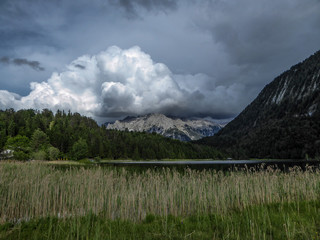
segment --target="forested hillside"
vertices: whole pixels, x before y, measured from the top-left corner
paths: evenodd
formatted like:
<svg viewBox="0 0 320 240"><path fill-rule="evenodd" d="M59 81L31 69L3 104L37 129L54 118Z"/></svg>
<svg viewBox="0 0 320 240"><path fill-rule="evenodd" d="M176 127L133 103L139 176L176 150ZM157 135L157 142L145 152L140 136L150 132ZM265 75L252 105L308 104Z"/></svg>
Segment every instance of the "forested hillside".
<svg viewBox="0 0 320 240"><path fill-rule="evenodd" d="M200 139L201 143L223 149L231 155L236 158L256 157L261 158L288 158L292 159L315 158L320 158L320 50L304 61L296 65L276 78L264 88L254 101L232 121L215 136L208 138Z"/></svg>
<svg viewBox="0 0 320 240"><path fill-rule="evenodd" d="M40 112L32 109L15 111L12 108L4 111L0 111L0 148L1 152L8 149L13 150L12 157L19 160L36 159L51 159L64 158L77 160L88 157L95 157L113 159L140 159L187 158L222 158L221 154L210 147L196 145L166 138L156 134L129 132L125 132L113 130L107 130L105 126L100 126L92 119L81 115L77 113L58 111L54 113L46 108Z"/></svg>

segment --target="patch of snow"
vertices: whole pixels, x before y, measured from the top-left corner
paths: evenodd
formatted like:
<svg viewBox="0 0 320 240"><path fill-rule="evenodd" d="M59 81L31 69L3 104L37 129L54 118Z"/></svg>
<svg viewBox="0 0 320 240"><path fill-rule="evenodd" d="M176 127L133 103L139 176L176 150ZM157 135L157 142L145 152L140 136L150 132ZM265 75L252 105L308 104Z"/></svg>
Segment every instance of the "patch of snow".
<svg viewBox="0 0 320 240"><path fill-rule="evenodd" d="M310 116L311 117L315 112L317 108L317 104L313 104L313 105L309 107L308 112L308 116Z"/></svg>
<svg viewBox="0 0 320 240"><path fill-rule="evenodd" d="M279 94L274 96L273 102L276 102L274 103L279 104L282 100L287 90L288 86L288 79L286 79L284 85Z"/></svg>

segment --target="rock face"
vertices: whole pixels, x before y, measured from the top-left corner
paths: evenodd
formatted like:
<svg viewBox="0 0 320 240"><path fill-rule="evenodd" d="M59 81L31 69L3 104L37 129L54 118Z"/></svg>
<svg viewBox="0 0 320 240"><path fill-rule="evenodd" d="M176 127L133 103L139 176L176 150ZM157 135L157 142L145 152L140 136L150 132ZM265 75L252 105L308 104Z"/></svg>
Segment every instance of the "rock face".
<svg viewBox="0 0 320 240"><path fill-rule="evenodd" d="M220 130L224 126L211 121L198 119L194 120L189 119L183 120L178 118L174 118L168 117L162 114L148 114L148 115L136 117L128 117L122 120L118 120L113 123L107 123L107 129L115 129L123 131L127 130L129 131L148 132L152 133L153 132L160 134L164 136L183 141L197 140L207 136L212 136Z"/></svg>
<svg viewBox="0 0 320 240"><path fill-rule="evenodd" d="M215 136L211 138L205 138L199 141L202 143L224 149L236 158L250 157L269 158L293 158L297 159L320 156L320 51L319 51L304 61L296 65L276 78L264 88L255 100L232 121Z"/></svg>

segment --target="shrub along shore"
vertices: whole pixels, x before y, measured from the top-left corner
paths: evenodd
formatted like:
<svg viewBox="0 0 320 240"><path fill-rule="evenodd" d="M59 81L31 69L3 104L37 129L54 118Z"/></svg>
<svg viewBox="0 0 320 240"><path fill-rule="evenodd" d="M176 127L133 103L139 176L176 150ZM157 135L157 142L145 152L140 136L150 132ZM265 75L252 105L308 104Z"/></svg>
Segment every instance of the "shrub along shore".
<svg viewBox="0 0 320 240"><path fill-rule="evenodd" d="M284 173L276 170L235 172L197 171L188 169L181 171L167 169L149 170L136 172L124 169L95 167L89 168L78 167L60 168L37 163L0 163L0 239L7 239L41 239L137 239L141 238L156 239L274 239L319 239L320 211L320 171L313 169L302 171L296 168Z"/></svg>

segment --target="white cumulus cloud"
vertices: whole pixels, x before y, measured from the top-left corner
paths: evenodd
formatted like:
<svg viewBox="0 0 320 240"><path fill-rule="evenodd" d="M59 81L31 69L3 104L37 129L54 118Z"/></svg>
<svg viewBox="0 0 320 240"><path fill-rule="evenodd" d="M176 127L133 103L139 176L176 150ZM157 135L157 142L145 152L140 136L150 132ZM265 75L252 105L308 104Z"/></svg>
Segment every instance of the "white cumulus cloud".
<svg viewBox="0 0 320 240"><path fill-rule="evenodd" d="M110 118L159 112L167 114L182 116L200 116L227 117L228 113L233 113L238 106L240 96L244 91L242 84L235 84L228 86L216 86L215 80L205 74L187 75L181 75L173 74L165 64L154 62L149 55L136 46L129 49L124 49L114 46L93 56L86 55L79 57L68 65L66 70L60 73L54 72L48 80L40 83L32 82L30 94L23 97L5 90L0 90L0 109L8 108L23 109L31 108L38 109L69 110L97 118Z"/></svg>

